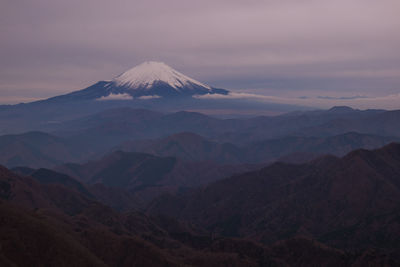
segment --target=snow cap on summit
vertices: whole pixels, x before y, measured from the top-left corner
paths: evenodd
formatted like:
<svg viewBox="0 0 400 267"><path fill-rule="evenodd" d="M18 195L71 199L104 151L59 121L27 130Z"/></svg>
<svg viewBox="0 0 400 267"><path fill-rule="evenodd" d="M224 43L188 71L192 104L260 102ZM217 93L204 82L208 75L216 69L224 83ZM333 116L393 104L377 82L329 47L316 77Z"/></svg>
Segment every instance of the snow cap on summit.
<svg viewBox="0 0 400 267"><path fill-rule="evenodd" d="M206 88L206 89L211 90L211 87L193 79L175 70L169 66L162 62L147 61L125 72L113 79L113 81L117 86L121 86L128 87L133 89L138 88L150 88L155 83L159 82L163 82L167 84L177 90L184 87L188 85L194 85Z"/></svg>

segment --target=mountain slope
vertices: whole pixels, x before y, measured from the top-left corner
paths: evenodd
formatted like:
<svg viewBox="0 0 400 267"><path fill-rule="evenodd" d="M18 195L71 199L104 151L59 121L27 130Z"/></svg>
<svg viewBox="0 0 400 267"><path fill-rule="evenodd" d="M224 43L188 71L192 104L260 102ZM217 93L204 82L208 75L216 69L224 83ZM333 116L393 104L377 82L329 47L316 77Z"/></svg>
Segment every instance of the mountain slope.
<svg viewBox="0 0 400 267"><path fill-rule="evenodd" d="M72 152L65 140L45 133L37 132L30 132L18 135L10 135L0 136L0 163L9 167L22 166L38 167L41 166L53 166L60 163L62 158L72 159Z"/></svg>
<svg viewBox="0 0 400 267"><path fill-rule="evenodd" d="M350 153L342 158L327 156L308 164L296 165L277 163L258 171L235 176L212 184L203 189L187 193L182 196L172 197L165 196L154 203L149 210L151 214L167 214L178 218L196 222L217 234L252 238L267 243L300 235L312 237L334 246L349 249L358 249L374 246L389 250L399 248L400 210L400 144L392 144L380 149L372 151L358 150Z"/></svg>
<svg viewBox="0 0 400 267"><path fill-rule="evenodd" d="M245 162L242 150L238 147L232 144L227 143L221 144L209 140L199 135L188 132L182 132L164 138L153 140L145 140L129 141L122 144L117 148L126 151L142 152L164 157L168 156L172 156L189 161L211 161L219 163L234 163Z"/></svg>
<svg viewBox="0 0 400 267"><path fill-rule="evenodd" d="M255 168L255 166L239 165L221 165L210 162L189 162L178 159L174 157L158 157L151 154L116 151L105 156L99 160L93 161L83 164L65 164L57 167L56 171L66 174L88 184L95 184L100 183L107 187L118 188L134 192L137 197L142 199L146 202L163 193L168 192L175 192L202 185L227 177L233 174L243 172Z"/></svg>
<svg viewBox="0 0 400 267"><path fill-rule="evenodd" d="M293 155L310 155L314 158L319 155L324 155L328 154L338 156L343 156L353 150L362 148L365 149L375 149L393 142L400 142L400 137L395 137L381 136L366 134L362 134L355 132L349 132L347 133L324 137L313 137L291 136L256 142L244 147L246 158L249 162L269 162L277 159L282 161L286 158L290 158Z"/></svg>
<svg viewBox="0 0 400 267"><path fill-rule="evenodd" d="M360 148L371 149L378 148L395 141L400 141L400 138L360 134L355 132L326 137L312 137L290 136L256 142L245 145L238 146L228 143L221 143L215 142L193 133L187 132L183 132L159 139L127 141L116 148L125 151L143 152L159 156L171 156L186 160L196 161L207 160L222 163L263 163L272 162L277 160L286 162L285 158L289 160L301 155L305 156L303 162L321 155L330 154L338 156L342 156L351 151Z"/></svg>
<svg viewBox="0 0 400 267"><path fill-rule="evenodd" d="M207 232L187 224L164 217L149 217L141 213L133 212L122 214L65 188L61 185L46 186L38 184L28 177L21 178L0 166L0 213L4 215L0 221L0 265L5 266L156 266L302 266L377 266L385 262L387 266L397 266L393 256L379 252L350 253L325 246L313 240L302 238L290 239L267 247L250 240L211 237ZM44 197L43 203L34 206L32 202L23 203L16 201L22 192L15 188L25 188L25 193L29 193L32 201ZM57 206L60 199L78 199L74 204L76 213L65 213L63 206ZM50 211L45 202L56 208ZM57 194L52 193L57 188Z"/></svg>
<svg viewBox="0 0 400 267"><path fill-rule="evenodd" d="M99 203L65 187L61 184L40 184L30 177L20 177L0 166L0 211L7 217L0 221L1 228L0 243L2 247L0 254L0 259L16 266L40 266L44 265L71 266L173 266L178 264L165 255L162 251L140 237L138 233L145 233L145 231L157 231L150 222L141 225L141 230L136 232L128 230L124 224L138 230L139 221L149 221L145 216L133 213L126 217ZM152 226L154 230L150 230Z"/></svg>
<svg viewBox="0 0 400 267"><path fill-rule="evenodd" d="M41 132L29 132L21 134L0 136L0 163L10 168L20 166L24 166L36 168L41 167L52 167L70 161L78 161L84 159L92 154L92 150L87 144L83 144L79 142L74 142L49 134Z"/></svg>
<svg viewBox="0 0 400 267"><path fill-rule="evenodd" d="M42 266L46 265L51 266L108 266L81 244L59 229L59 225L55 224L51 219L40 217L35 213L24 210L17 206L10 205L0 200L0 212L5 219L0 221L0 242L2 249L0 252L0 265L5 266Z"/></svg>

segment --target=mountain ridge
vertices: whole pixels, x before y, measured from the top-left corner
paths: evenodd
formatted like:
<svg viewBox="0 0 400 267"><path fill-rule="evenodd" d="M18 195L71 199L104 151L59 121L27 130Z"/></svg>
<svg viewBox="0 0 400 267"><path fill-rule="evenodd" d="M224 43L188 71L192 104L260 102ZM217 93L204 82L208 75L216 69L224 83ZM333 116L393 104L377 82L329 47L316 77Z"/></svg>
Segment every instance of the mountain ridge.
<svg viewBox="0 0 400 267"><path fill-rule="evenodd" d="M40 183L29 177L20 177L0 166L0 213L4 215L0 223L0 240L2 247L0 251L0 265L5 266L208 266L320 266L397 266L396 255L392 255L384 251L368 250L352 253L327 246L313 239L301 237L284 240L268 247L252 240L214 237L204 230L193 225L163 217L150 217L140 212L133 211L125 213L118 212L96 201L71 190L61 184L52 185ZM32 200L38 200L33 206ZM389 263L384 265L379 263Z"/></svg>
<svg viewBox="0 0 400 267"><path fill-rule="evenodd" d="M243 237L257 240L267 245L279 240L301 235L311 237L324 243L338 248L352 250L363 249L367 244L387 249L398 249L399 210L400 200L400 143L392 143L382 148L369 151L362 149L353 151L341 158L325 156L306 164L297 164L276 163L257 171L234 176L216 182L196 191L185 193L174 197L164 196L153 202L148 210L149 214L165 214L181 220L194 221L218 235L234 237Z"/></svg>

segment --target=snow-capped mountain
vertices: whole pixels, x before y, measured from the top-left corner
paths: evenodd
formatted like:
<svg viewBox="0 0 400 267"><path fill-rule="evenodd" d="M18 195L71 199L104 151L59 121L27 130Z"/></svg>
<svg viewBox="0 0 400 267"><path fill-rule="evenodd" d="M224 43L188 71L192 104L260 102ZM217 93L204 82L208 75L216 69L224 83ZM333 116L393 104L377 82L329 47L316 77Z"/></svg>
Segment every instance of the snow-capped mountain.
<svg viewBox="0 0 400 267"><path fill-rule="evenodd" d="M65 101L72 100L119 100L142 99L178 97L190 97L195 95L214 94L228 94L228 90L213 88L187 76L175 70L164 63L160 62L148 61L128 70L109 81L101 81L85 89L68 94L52 98L52 100L61 100Z"/></svg>
<svg viewBox="0 0 400 267"><path fill-rule="evenodd" d="M139 88L150 89L157 83L160 82L166 83L168 85L178 91L185 88L188 89L196 87L202 87L210 92L212 88L207 85L201 83L177 71L172 68L164 63L158 62L149 61L141 64L125 72L113 79L113 82L118 86L129 88L134 90Z"/></svg>

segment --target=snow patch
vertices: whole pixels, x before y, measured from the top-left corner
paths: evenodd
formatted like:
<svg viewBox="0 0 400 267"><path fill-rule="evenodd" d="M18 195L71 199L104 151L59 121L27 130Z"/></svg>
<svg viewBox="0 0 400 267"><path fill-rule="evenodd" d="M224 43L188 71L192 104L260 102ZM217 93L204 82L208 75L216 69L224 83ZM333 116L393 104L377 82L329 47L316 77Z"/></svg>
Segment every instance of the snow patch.
<svg viewBox="0 0 400 267"><path fill-rule="evenodd" d="M107 96L103 96L99 98L95 99L98 101L102 101L117 100L132 100L133 98L132 96L126 93L124 93L116 94L112 93Z"/></svg>

